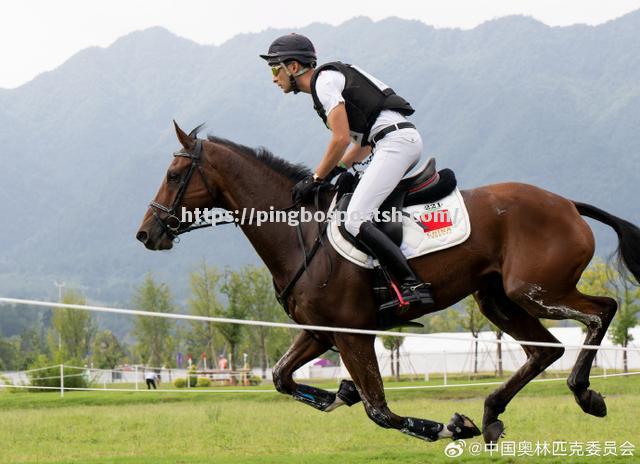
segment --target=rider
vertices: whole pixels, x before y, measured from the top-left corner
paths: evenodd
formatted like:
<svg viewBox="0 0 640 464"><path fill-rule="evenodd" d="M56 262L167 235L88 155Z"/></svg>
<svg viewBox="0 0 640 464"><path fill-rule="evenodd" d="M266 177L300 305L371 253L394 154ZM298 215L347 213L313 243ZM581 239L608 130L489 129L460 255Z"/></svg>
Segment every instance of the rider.
<svg viewBox="0 0 640 464"><path fill-rule="evenodd" d="M347 210L346 229L368 248L399 285L400 300L382 305L381 309L414 303L425 305L434 304L428 283L422 282L413 271L398 246L372 222L374 213L408 171L418 163L422 149L422 140L414 125L404 117L414 112L410 104L382 82L355 66L334 61L316 68L317 57L312 42L305 36L292 33L278 38L271 44L267 54L260 55L271 67L274 82L286 93L308 93L312 95L315 109L332 133L331 141L313 175L299 182L293 189L294 199L308 200L325 180L363 160L372 153L371 162L358 183ZM354 146L346 151L353 139Z"/></svg>

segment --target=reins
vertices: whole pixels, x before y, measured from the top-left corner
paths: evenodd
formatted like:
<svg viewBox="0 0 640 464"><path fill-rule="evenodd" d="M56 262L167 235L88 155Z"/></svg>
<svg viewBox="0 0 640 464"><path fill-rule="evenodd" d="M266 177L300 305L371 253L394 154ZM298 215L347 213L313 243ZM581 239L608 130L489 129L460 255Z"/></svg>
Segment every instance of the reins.
<svg viewBox="0 0 640 464"><path fill-rule="evenodd" d="M277 300L283 308L288 316L293 319L289 309L287 300L291 292L300 278L307 269L310 262L321 246L326 251L329 262L329 271L325 280L319 288L326 287L333 270L333 265L330 253L329 253L323 240L323 236L328 226L328 222L325 217L325 221L318 223L318 234L312 245L311 249L307 252L305 245L301 224L299 222L296 227L296 233L303 256L303 260L293 277L280 293L278 290L274 279L273 282ZM316 210L320 210L320 201L319 197L321 188L315 191L314 202ZM291 207L296 207L303 202L298 200Z"/></svg>
<svg viewBox="0 0 640 464"><path fill-rule="evenodd" d="M237 218L218 220L202 224L193 224L185 226L177 215L177 209L180 205L190 181L196 168L200 173L204 184L211 198L215 201L215 195L207 180L201 163L202 159L203 144L201 139L196 139L195 147L192 152L181 150L174 152L173 156L191 158L191 164L187 173L181 180L177 193L170 207L153 200L149 205L152 209L154 219L160 224L168 238L173 241L179 240L179 235L207 227L230 224L239 225ZM333 266L330 253L326 249L323 237L327 227L327 220L318 224L318 234L310 250L306 250L302 228L300 222L296 225L296 234L303 256L303 260L293 277L280 293L273 281L277 300L291 319L291 315L288 306L287 300L296 284L321 246L325 249L329 262L329 271L326 279L319 288L325 288L333 271ZM299 200L279 211L287 212L299 207L303 203ZM320 210L319 203L320 188L315 193L314 201L316 210ZM160 216L159 212L166 213L164 217Z"/></svg>
<svg viewBox="0 0 640 464"><path fill-rule="evenodd" d="M325 219L322 223L318 223L318 235L308 253L307 253L301 226L299 222L296 227L296 233L303 255L303 261L293 277L280 293L274 279L273 283L276 299L290 319L294 320L290 312L288 304L288 298L299 279L307 269L309 263L313 258L321 246L326 251L329 262L329 269L326 280L321 284L319 288L326 287L333 270L333 266L331 256L322 238L325 233L329 222ZM314 201L316 210L320 210L319 203L320 188L315 193ZM315 339L318 343L322 343L318 334L313 331L306 330L307 333ZM330 350L337 353L340 352L332 347ZM293 207L302 202L299 201L294 203Z"/></svg>

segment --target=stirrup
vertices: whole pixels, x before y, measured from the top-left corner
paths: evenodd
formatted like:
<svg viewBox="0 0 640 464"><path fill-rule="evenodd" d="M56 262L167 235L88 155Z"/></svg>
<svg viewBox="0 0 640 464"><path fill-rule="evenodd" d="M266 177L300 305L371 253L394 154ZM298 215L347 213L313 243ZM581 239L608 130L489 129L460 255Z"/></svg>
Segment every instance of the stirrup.
<svg viewBox="0 0 640 464"><path fill-rule="evenodd" d="M383 304L379 308L380 311L387 311L392 309L397 310L400 314L408 310L411 305L423 305L430 306L434 304L434 301L430 289L430 284L425 282L417 282L415 283L402 285L400 290L392 281L391 285L397 298Z"/></svg>
<svg viewBox="0 0 640 464"><path fill-rule="evenodd" d="M407 288L412 292L414 292L419 289L424 288L428 289L431 285L430 283L422 282L419 283L415 285L410 285L405 288Z"/></svg>

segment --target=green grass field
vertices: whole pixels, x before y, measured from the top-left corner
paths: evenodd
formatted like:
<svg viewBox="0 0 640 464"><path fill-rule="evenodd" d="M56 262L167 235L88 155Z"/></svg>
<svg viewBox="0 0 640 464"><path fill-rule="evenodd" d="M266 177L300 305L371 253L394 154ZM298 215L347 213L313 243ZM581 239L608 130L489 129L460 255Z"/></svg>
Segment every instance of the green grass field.
<svg viewBox="0 0 640 464"><path fill-rule="evenodd" d="M13 393L0 390L0 463L13 463L340 463L531 462L599 462L639 462L640 450L631 457L596 456L570 457L547 456L521 457L471 456L465 451L461 457L453 459L444 456L444 448L450 441L427 443L392 430L381 429L368 419L361 404L327 413L322 413L278 393L167 393L67 392L62 399L58 393ZM606 396L609 413L604 420L589 416L580 410L564 382L533 383L520 393L502 416L506 426L506 441L537 441L596 442L615 441L618 446L625 441L640 446L640 424L636 417L640 407L640 376L593 379L592 387ZM461 412L481 423L483 399L495 386L388 391L389 406L397 413L447 422L453 412ZM416 382L388 383L390 387L420 384ZM466 377L451 381L466 382ZM480 440L468 440L467 446Z"/></svg>

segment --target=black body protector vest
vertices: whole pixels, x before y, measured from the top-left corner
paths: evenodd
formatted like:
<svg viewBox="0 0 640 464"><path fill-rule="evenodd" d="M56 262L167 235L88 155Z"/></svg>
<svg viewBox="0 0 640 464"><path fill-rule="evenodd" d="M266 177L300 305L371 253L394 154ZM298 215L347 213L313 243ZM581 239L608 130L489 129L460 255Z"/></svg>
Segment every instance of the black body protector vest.
<svg viewBox="0 0 640 464"><path fill-rule="evenodd" d="M351 65L340 62L331 62L318 67L315 71L310 83L314 104L314 108L327 126L327 117L323 106L318 97L316 89L316 80L322 70L336 70L345 76L345 85L342 95L344 99L349 125L351 131L363 134L361 144L363 146L369 145L368 138L373 125L382 110L393 110L405 116L411 115L415 111L405 99L398 95L390 88L380 88L359 70Z"/></svg>

